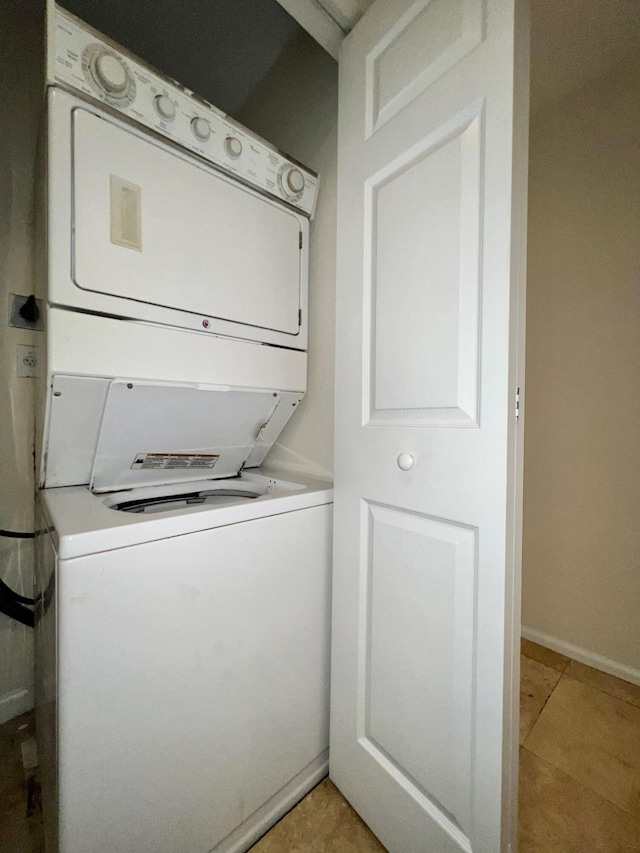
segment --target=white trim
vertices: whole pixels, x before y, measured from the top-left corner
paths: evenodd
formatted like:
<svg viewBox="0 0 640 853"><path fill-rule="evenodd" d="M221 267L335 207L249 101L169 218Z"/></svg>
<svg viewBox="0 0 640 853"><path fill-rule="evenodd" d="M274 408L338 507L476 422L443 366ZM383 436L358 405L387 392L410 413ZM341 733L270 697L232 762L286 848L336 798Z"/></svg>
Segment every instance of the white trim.
<svg viewBox="0 0 640 853"><path fill-rule="evenodd" d="M339 59L340 48L345 34L338 24L330 16L315 0L278 0L279 4L335 59Z"/></svg>
<svg viewBox="0 0 640 853"><path fill-rule="evenodd" d="M244 823L224 839L224 848L227 853L241 853L252 846L307 794L328 775L329 769L328 750L325 750L295 777L260 808Z"/></svg>
<svg viewBox="0 0 640 853"><path fill-rule="evenodd" d="M11 692L0 698L0 724L7 722L17 716L30 710L34 707L34 691L32 687Z"/></svg>
<svg viewBox="0 0 640 853"><path fill-rule="evenodd" d="M567 642L539 631L522 626L521 631L522 637L601 671L617 677L634 684L640 685L640 670L618 662L599 654Z"/></svg>

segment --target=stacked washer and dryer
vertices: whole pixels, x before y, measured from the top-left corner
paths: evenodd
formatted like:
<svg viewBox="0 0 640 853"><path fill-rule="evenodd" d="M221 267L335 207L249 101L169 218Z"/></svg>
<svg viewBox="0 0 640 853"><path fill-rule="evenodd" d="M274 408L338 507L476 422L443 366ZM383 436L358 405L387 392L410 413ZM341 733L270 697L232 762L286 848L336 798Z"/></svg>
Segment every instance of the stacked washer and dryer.
<svg viewBox="0 0 640 853"><path fill-rule="evenodd" d="M48 20L46 132L42 148L42 276L46 305L47 349L38 418L37 665L37 717L47 853L194 853L244 851L327 772L331 485L260 470L260 465L306 391L308 222L314 208L319 179L311 172L56 6Z"/></svg>

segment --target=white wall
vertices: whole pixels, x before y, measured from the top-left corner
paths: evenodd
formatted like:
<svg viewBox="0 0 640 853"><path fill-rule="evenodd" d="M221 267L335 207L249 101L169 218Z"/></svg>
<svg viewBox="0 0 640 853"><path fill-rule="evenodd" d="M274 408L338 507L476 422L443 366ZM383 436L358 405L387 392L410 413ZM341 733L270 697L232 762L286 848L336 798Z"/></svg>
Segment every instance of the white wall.
<svg viewBox="0 0 640 853"><path fill-rule="evenodd" d="M335 279L337 109L337 63L305 33L301 33L286 49L264 80L249 97L238 117L245 125L321 175L321 185L316 215L311 225L310 264L309 351L308 393L269 455L266 462L321 477L332 478L333 465Z"/></svg>
<svg viewBox="0 0 640 853"><path fill-rule="evenodd" d="M527 420L525 446L523 593L522 610L523 626L640 672L640 97L640 62L625 66L536 115L532 120L530 145L529 248L527 319Z"/></svg>
<svg viewBox="0 0 640 853"><path fill-rule="evenodd" d="M37 23L37 4L28 0L14 0L3 5L0 41L0 528L24 531L33 531L33 380L16 378L16 348L18 343L41 344L41 334L8 328L8 296L10 292L27 295L33 292L32 279L33 165L41 96L39 46L41 31ZM0 614L0 723L33 705L33 658L32 631ZM13 588L30 597L32 592L33 550L31 542L0 538L0 577Z"/></svg>

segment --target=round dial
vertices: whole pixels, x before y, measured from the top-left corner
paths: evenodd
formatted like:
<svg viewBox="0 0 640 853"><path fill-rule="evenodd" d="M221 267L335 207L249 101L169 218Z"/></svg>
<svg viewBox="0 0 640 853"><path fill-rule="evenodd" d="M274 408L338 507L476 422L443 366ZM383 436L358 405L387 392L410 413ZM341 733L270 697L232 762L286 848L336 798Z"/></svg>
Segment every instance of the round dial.
<svg viewBox="0 0 640 853"><path fill-rule="evenodd" d="M176 112L174 103L167 95L157 95L155 98L154 103L156 110L160 117L167 121L171 121L175 118Z"/></svg>
<svg viewBox="0 0 640 853"><path fill-rule="evenodd" d="M301 170L290 164L283 164L278 173L278 182L282 195L289 200L296 201L300 198L304 190L305 185L304 176Z"/></svg>
<svg viewBox="0 0 640 853"><path fill-rule="evenodd" d="M286 174L286 183L290 191L296 195L300 193L304 190L304 174L298 169L293 166Z"/></svg>
<svg viewBox="0 0 640 853"><path fill-rule="evenodd" d="M236 159L241 155L243 149L241 141L238 138L229 136L225 139L224 146L226 152L231 158Z"/></svg>
<svg viewBox="0 0 640 853"><path fill-rule="evenodd" d="M201 141L207 141L211 133L211 128L209 123L206 119L198 117L192 118L191 124L192 132L197 139Z"/></svg>
<svg viewBox="0 0 640 853"><path fill-rule="evenodd" d="M97 42L86 46L82 55L82 67L85 77L92 87L104 100L113 105L119 107L127 106L135 100L136 86L132 73L124 60L117 54Z"/></svg>
<svg viewBox="0 0 640 853"><path fill-rule="evenodd" d="M126 91L128 87L128 76L126 68L120 59L113 54L105 52L97 56L95 62L95 68L96 78L107 93L118 95L123 95Z"/></svg>
<svg viewBox="0 0 640 853"><path fill-rule="evenodd" d="M97 55L94 63L95 77L100 86L109 94L120 96L125 96L129 85L129 78L126 68L121 60L115 55L105 51Z"/></svg>

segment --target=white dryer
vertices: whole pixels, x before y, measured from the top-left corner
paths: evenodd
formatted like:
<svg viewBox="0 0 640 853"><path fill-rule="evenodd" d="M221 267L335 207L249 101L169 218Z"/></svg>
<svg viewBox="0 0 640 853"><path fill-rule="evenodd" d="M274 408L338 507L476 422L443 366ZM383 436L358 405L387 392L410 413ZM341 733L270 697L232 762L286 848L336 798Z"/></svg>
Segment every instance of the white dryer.
<svg viewBox="0 0 640 853"><path fill-rule="evenodd" d="M39 471L36 613L36 695L47 853L241 853L327 772L331 486L259 468L306 391L308 220L315 203L318 177L57 7L49 23L47 121L43 150L42 294L46 302L47 348L37 423Z"/></svg>
<svg viewBox="0 0 640 853"><path fill-rule="evenodd" d="M308 220L305 215L245 185L200 159L114 114L55 87L49 90L49 233L51 238L49 304L78 311L135 320L305 351L307 343L307 280Z"/></svg>

